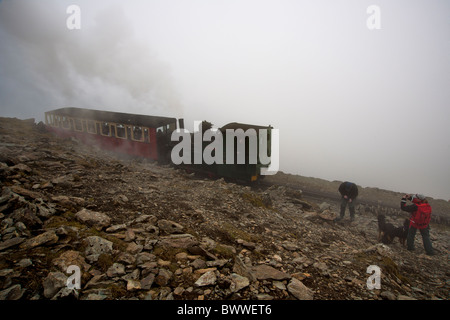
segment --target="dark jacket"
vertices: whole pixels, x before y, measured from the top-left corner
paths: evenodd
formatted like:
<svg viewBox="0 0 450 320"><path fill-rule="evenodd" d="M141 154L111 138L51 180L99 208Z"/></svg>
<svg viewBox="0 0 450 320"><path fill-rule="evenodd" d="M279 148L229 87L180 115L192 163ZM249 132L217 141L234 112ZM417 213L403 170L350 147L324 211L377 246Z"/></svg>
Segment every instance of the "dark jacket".
<svg viewBox="0 0 450 320"><path fill-rule="evenodd" d="M342 197L346 196L351 199L353 200L354 199L358 196L358 189L355 183L349 182L346 181L341 184L338 189Z"/></svg>
<svg viewBox="0 0 450 320"><path fill-rule="evenodd" d="M411 213L417 212L418 208L416 204L406 205L406 200L402 199L401 204L401 210Z"/></svg>

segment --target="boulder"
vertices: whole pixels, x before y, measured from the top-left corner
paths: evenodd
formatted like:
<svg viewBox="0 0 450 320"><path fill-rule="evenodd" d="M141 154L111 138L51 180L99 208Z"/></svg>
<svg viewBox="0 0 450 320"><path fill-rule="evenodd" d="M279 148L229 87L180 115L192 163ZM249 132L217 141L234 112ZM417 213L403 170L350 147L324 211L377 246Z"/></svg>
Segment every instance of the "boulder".
<svg viewBox="0 0 450 320"><path fill-rule="evenodd" d="M11 218L16 221L21 222L25 224L27 228L32 229L37 229L41 228L43 223L41 220L34 211L34 210L27 206L26 207L22 207L16 210L12 213Z"/></svg>
<svg viewBox="0 0 450 320"><path fill-rule="evenodd" d="M89 226L93 227L98 230L101 230L106 227L110 226L111 222L111 220L106 214L99 212L93 211L83 208L82 210L78 211L75 215L76 219L80 222Z"/></svg>
<svg viewBox="0 0 450 320"><path fill-rule="evenodd" d="M157 222L157 224L160 229L161 230L168 234L181 233L183 232L184 227L181 225L173 221L169 220L162 219Z"/></svg>
<svg viewBox="0 0 450 320"><path fill-rule="evenodd" d="M195 282L195 286L200 287L204 286L215 285L217 278L214 270L210 270L205 273Z"/></svg>
<svg viewBox="0 0 450 320"><path fill-rule="evenodd" d="M231 279L231 284L230 288L232 291L233 292L237 292L242 289L248 286L249 286L250 282L249 279L238 274L234 273L233 273L230 275Z"/></svg>
<svg viewBox="0 0 450 320"><path fill-rule="evenodd" d="M266 265L262 264L264 265L260 265L251 268L255 276L258 280L269 280L267 279L276 280L284 280L289 279L292 277L288 274L280 271L270 266Z"/></svg>
<svg viewBox="0 0 450 320"><path fill-rule="evenodd" d="M172 277L173 275L174 274L170 271L162 268L163 269L160 269L158 274L155 279L155 283L162 287L167 285Z"/></svg>
<svg viewBox="0 0 450 320"><path fill-rule="evenodd" d="M43 280L44 296L49 299L53 297L62 288L66 286L67 278L67 276L61 272L50 272L47 277Z"/></svg>
<svg viewBox="0 0 450 320"><path fill-rule="evenodd" d="M114 263L107 271L106 273L108 277L112 278L114 277L121 276L125 275L125 266L122 264L118 263Z"/></svg>
<svg viewBox="0 0 450 320"><path fill-rule="evenodd" d="M186 249L198 245L198 242L192 235L188 234L184 234L180 235L173 235L165 237L161 237L159 243L161 246L168 247Z"/></svg>
<svg viewBox="0 0 450 320"><path fill-rule="evenodd" d="M25 239L21 237L16 237L0 242L0 251L5 250L7 249L15 246L22 243Z"/></svg>
<svg viewBox="0 0 450 320"><path fill-rule="evenodd" d="M150 273L140 281L141 283L141 289L148 290L150 289L155 279L155 275L152 273Z"/></svg>
<svg viewBox="0 0 450 320"><path fill-rule="evenodd" d="M112 253L113 248L113 244L112 242L100 237L96 236L90 236L85 239L87 246L85 252L86 258L90 261L97 261L99 256L103 253L108 254Z"/></svg>
<svg viewBox="0 0 450 320"><path fill-rule="evenodd" d="M43 233L28 240L23 243L20 247L27 250L28 249L34 248L45 244L46 245L56 244L59 238L56 234L54 230L52 230Z"/></svg>
<svg viewBox="0 0 450 320"><path fill-rule="evenodd" d="M85 271L89 270L90 266L90 265L85 262L85 259L80 252L72 250L69 250L64 252L57 258L56 258L52 261L53 265L57 266L62 272L66 272L69 266L71 265L75 265L79 267L81 271Z"/></svg>
<svg viewBox="0 0 450 320"><path fill-rule="evenodd" d="M22 289L20 284L16 284L4 290L0 291L0 300L19 300L23 295L26 289Z"/></svg>
<svg viewBox="0 0 450 320"><path fill-rule="evenodd" d="M313 300L313 292L308 288L299 280L293 277L287 287L288 291L296 298L299 300Z"/></svg>

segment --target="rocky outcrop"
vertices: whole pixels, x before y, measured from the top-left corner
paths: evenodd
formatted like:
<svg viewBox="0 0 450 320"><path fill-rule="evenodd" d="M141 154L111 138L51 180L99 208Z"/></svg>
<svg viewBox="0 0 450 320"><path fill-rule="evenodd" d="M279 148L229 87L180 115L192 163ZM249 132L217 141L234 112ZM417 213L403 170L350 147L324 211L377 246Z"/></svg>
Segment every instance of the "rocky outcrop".
<svg viewBox="0 0 450 320"><path fill-rule="evenodd" d="M415 253L407 252L397 241L389 246L377 243L377 218L369 212L360 211L355 222L333 223L338 206L331 198L319 203L302 197L302 192L281 186L249 187L219 180L208 180L172 168L141 160L121 160L114 155L69 139L63 140L35 129L31 123L3 118L0 122L0 176L2 184L0 199L0 299L69 299L92 300L115 299L347 299L448 299L448 287L448 231L432 227L432 240L438 255L430 257L424 255L418 238ZM369 265L378 265L381 269L381 289L369 290L367 285ZM70 287L79 276L80 289ZM389 217L396 224L395 217Z"/></svg>

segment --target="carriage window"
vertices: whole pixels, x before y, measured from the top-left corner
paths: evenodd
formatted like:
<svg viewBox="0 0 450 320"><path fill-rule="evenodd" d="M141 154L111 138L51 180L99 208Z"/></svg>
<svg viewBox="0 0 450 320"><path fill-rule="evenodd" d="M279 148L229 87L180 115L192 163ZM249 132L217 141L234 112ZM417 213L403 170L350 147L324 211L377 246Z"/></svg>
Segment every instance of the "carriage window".
<svg viewBox="0 0 450 320"><path fill-rule="evenodd" d="M127 134L125 126L120 124L117 124L116 127L116 137L124 139L127 139Z"/></svg>
<svg viewBox="0 0 450 320"><path fill-rule="evenodd" d="M148 128L144 128L143 132L144 136L144 142L148 142L146 143L150 142L149 128L148 130Z"/></svg>
<svg viewBox="0 0 450 320"><path fill-rule="evenodd" d="M75 131L83 131L83 124L81 119L74 119L74 127Z"/></svg>
<svg viewBox="0 0 450 320"><path fill-rule="evenodd" d="M102 122L104 123L99 123L100 129L100 134L104 136L111 136L111 127L108 123Z"/></svg>
<svg viewBox="0 0 450 320"><path fill-rule="evenodd" d="M87 120L87 132L92 134L96 134L97 133L95 123L93 120Z"/></svg>
<svg viewBox="0 0 450 320"><path fill-rule="evenodd" d="M95 121L95 126L96 134L100 134L101 127L102 123L99 121Z"/></svg>
<svg viewBox="0 0 450 320"><path fill-rule="evenodd" d="M54 123L56 127L60 127L61 120L61 116L57 115L55 115L54 118L55 118Z"/></svg>
<svg viewBox="0 0 450 320"><path fill-rule="evenodd" d="M53 114L48 114L48 123L52 126L56 126L55 119L55 115Z"/></svg>
<svg viewBox="0 0 450 320"><path fill-rule="evenodd" d="M132 140L137 141L144 141L143 131L142 127L134 126L130 128L132 128Z"/></svg>
<svg viewBox="0 0 450 320"><path fill-rule="evenodd" d="M172 123L172 124L167 125L168 133L172 133L175 129L176 131L176 123Z"/></svg>
<svg viewBox="0 0 450 320"><path fill-rule="evenodd" d="M127 134L127 139L132 140L132 129L131 127L126 125L125 127Z"/></svg>
<svg viewBox="0 0 450 320"><path fill-rule="evenodd" d="M71 122L69 118L64 116L62 118L62 127L65 129L70 129L71 127Z"/></svg>

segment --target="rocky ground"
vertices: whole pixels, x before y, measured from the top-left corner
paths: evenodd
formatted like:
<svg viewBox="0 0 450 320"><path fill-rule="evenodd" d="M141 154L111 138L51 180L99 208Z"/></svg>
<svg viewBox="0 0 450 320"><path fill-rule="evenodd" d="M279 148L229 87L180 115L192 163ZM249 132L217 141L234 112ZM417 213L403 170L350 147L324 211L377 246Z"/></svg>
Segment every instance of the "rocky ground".
<svg viewBox="0 0 450 320"><path fill-rule="evenodd" d="M378 243L376 215L360 206L355 222L333 223L338 208L333 200L313 201L302 196L302 192L283 186L245 186L191 175L177 169L142 160L124 159L71 139L61 139L46 132L44 127L31 121L0 118L0 299L144 299L196 299L200 300L251 299L449 299L449 228L442 225L432 225L431 237L437 255L425 256L420 236L416 235L416 251L408 252L397 240L389 246ZM367 268L372 265L380 266L381 274L381 289L368 290L367 285ZM81 289L71 289L67 284L69 266L77 266L81 273ZM402 218L388 217L395 225L401 225Z"/></svg>
<svg viewBox="0 0 450 320"><path fill-rule="evenodd" d="M288 174L280 171L275 175L265 177L265 183L284 185L290 188L300 189L304 191L303 196L310 197L320 202L322 198L341 201L338 189L342 181L330 181L318 178L308 177L298 175ZM400 210L399 201L405 193L388 190L372 187L364 187L355 182L358 186L358 195L357 202L364 205L366 210L374 213L381 207L384 214L401 217L405 214ZM450 202L442 199L435 199L425 193L426 197L433 209L432 222L437 224L450 226ZM416 193L424 193L417 189Z"/></svg>

